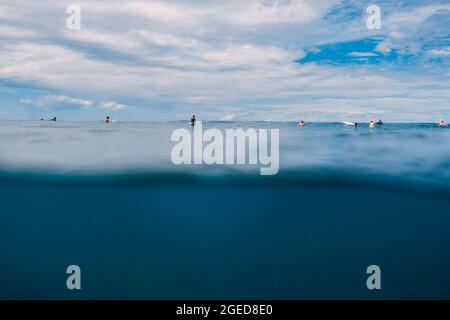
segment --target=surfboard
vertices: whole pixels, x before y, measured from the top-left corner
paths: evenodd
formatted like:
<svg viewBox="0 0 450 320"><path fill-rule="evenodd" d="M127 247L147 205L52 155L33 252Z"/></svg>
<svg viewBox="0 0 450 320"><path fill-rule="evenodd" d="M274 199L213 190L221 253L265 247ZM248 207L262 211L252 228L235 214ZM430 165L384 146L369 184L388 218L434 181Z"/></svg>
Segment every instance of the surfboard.
<svg viewBox="0 0 450 320"><path fill-rule="evenodd" d="M343 124L350 126L355 126L355 123L347 121L343 121Z"/></svg>
<svg viewBox="0 0 450 320"><path fill-rule="evenodd" d="M111 121L111 123L114 123L118 120L116 118L115 120Z"/></svg>

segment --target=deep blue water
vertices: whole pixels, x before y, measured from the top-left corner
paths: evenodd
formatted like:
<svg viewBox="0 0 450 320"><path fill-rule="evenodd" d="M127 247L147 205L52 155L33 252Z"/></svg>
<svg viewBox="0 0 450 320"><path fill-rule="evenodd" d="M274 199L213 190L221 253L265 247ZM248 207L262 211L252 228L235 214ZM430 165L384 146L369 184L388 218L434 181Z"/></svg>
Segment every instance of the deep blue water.
<svg viewBox="0 0 450 320"><path fill-rule="evenodd" d="M112 126L95 123L4 122L0 123L0 298L48 298L229 299L335 299L395 299L418 298L433 299L450 298L450 147L450 129L439 129L436 124L391 124L375 129L362 126L355 130L336 123L315 123L300 129L293 123L239 123L205 122L205 128L280 128L280 170L277 176L260 176L258 167L215 166L174 166L170 160L170 134L173 129L186 126L184 122L156 123L116 123ZM72 264L80 265L82 272L82 291L66 290L66 267ZM366 267L373 264L380 265L382 274L382 291L369 291L366 287Z"/></svg>

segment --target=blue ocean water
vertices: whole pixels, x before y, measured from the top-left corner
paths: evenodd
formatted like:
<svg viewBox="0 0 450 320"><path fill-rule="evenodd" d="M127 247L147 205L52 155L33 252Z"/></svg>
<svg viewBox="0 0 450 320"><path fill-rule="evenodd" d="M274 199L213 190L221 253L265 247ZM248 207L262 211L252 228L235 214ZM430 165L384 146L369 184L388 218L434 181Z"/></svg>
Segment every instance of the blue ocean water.
<svg viewBox="0 0 450 320"><path fill-rule="evenodd" d="M393 299L419 298L432 299L450 298L450 129L440 128L435 124L390 124L372 129L364 124L355 129L336 123L309 123L302 129L294 123L262 122L203 122L204 128L271 128L280 129L280 170L276 176L259 176L259 166L175 166L170 159L171 143L170 135L174 129L184 127L192 130L187 122L117 122L111 125L101 123L0 121L0 298L106 299L110 298L165 299ZM82 291L69 291L66 287L66 268L74 263L82 269ZM380 266L382 273L382 290L372 292L366 288L366 267L374 264Z"/></svg>

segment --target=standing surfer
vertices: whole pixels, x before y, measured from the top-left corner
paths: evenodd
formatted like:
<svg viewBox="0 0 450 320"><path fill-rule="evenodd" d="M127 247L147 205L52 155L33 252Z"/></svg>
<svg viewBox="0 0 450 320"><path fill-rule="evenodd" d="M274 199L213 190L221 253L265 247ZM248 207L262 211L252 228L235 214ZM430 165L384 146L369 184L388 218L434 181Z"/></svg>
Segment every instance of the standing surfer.
<svg viewBox="0 0 450 320"><path fill-rule="evenodd" d="M196 123L196 118L194 114L191 119L191 124L193 127Z"/></svg>

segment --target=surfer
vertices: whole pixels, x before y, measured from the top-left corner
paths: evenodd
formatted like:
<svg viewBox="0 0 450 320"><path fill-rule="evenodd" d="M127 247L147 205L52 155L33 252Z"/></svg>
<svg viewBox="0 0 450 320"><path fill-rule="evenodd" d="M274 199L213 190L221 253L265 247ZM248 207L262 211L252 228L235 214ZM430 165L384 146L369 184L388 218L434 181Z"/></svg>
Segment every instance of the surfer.
<svg viewBox="0 0 450 320"><path fill-rule="evenodd" d="M375 124L373 120L371 120L369 124L370 129L371 128L374 128L375 126Z"/></svg>
<svg viewBox="0 0 450 320"><path fill-rule="evenodd" d="M344 123L343 121L344 125L352 126L356 128L358 125L358 124L359 123L355 122L344 121Z"/></svg>
<svg viewBox="0 0 450 320"><path fill-rule="evenodd" d="M447 122L446 122L443 120L441 120L439 124L440 127L447 127L448 126Z"/></svg>
<svg viewBox="0 0 450 320"><path fill-rule="evenodd" d="M381 119L375 124L377 125L381 125L379 126L383 125L383 123Z"/></svg>
<svg viewBox="0 0 450 320"><path fill-rule="evenodd" d="M106 116L105 123L110 123L110 117L108 116Z"/></svg>
<svg viewBox="0 0 450 320"><path fill-rule="evenodd" d="M52 121L56 121L56 117L53 117L53 118L46 120L45 121ZM41 118L41 121L44 121L44 120L45 119Z"/></svg>
<svg viewBox="0 0 450 320"><path fill-rule="evenodd" d="M194 126L196 122L196 118L194 114L191 119L191 125Z"/></svg>
<svg viewBox="0 0 450 320"><path fill-rule="evenodd" d="M305 126L305 123L302 119L299 123L298 121L298 126L303 127Z"/></svg>

